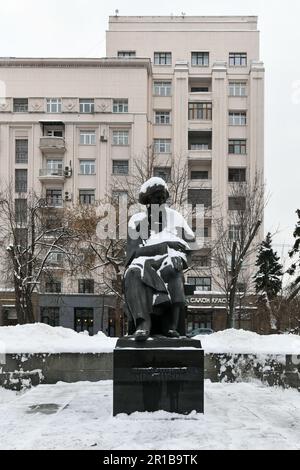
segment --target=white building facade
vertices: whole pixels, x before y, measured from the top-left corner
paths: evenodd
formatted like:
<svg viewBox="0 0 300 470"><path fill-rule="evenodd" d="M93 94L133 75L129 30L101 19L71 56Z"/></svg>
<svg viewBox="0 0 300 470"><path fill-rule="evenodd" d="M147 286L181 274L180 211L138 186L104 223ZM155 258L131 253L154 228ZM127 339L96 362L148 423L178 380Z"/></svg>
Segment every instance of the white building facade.
<svg viewBox="0 0 300 470"><path fill-rule="evenodd" d="M1 183L11 181L15 191L15 199L26 198L27 192L33 190L41 194L56 207L75 203L92 204L113 190L117 180L123 189L125 178L133 172L134 162L154 152L154 174L171 179L173 168L180 163L188 168L188 196L190 201L204 204L208 208L221 202L226 213L229 209L229 188L231 182L252 180L258 171L263 176L264 162L264 66L259 57L259 34L256 17L117 17L110 17L107 35L107 59L0 59L0 143ZM44 295L44 309L56 308L55 313L58 323L72 328L75 323L75 309L95 309L86 313L93 322L94 333L103 327L104 305L98 305L99 301L92 288L82 288L83 280L62 278L61 294L74 296L66 309L53 305L55 295ZM204 292L217 290L212 278L207 275L209 248L214 236L213 210L206 213L204 225L205 245L197 273L189 274L189 282Z"/></svg>

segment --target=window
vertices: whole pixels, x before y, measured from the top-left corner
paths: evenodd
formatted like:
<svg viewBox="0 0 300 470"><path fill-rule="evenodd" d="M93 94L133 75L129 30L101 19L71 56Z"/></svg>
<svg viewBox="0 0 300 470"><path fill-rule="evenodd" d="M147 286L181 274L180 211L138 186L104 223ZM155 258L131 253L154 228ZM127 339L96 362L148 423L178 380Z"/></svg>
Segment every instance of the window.
<svg viewBox="0 0 300 470"><path fill-rule="evenodd" d="M94 292L94 280L92 279L79 279L78 282L78 292L82 294L93 294Z"/></svg>
<svg viewBox="0 0 300 470"><path fill-rule="evenodd" d="M129 145L129 131L127 130L115 130L117 131L113 131L113 145L121 146L125 146Z"/></svg>
<svg viewBox="0 0 300 470"><path fill-rule="evenodd" d="M229 66L232 67L243 67L247 66L247 53L230 53L229 56Z"/></svg>
<svg viewBox="0 0 300 470"><path fill-rule="evenodd" d="M159 177L163 179L163 180L167 182L171 181L171 168L169 167L155 167L153 173L154 177Z"/></svg>
<svg viewBox="0 0 300 470"><path fill-rule="evenodd" d="M127 160L113 160L113 174L116 175L128 175L129 171L129 161Z"/></svg>
<svg viewBox="0 0 300 470"><path fill-rule="evenodd" d="M195 286L197 291L211 291L211 278L209 277L188 277L187 282L188 280L188 284L193 285Z"/></svg>
<svg viewBox="0 0 300 470"><path fill-rule="evenodd" d="M245 209L246 203L245 197L241 196L237 196L239 197L229 197L228 200L228 206L229 210L242 211L246 210Z"/></svg>
<svg viewBox="0 0 300 470"><path fill-rule="evenodd" d="M93 189L89 189L87 190L79 190L79 200L80 204L83 204L90 205L95 203L95 190Z"/></svg>
<svg viewBox="0 0 300 470"><path fill-rule="evenodd" d="M51 207L62 207L62 190L60 189L47 189L46 192L46 197L47 205Z"/></svg>
<svg viewBox="0 0 300 470"><path fill-rule="evenodd" d="M45 292L48 293L61 293L62 291L62 282L57 280L50 280L45 283Z"/></svg>
<svg viewBox="0 0 300 470"><path fill-rule="evenodd" d="M232 126L245 126L247 123L247 116L246 112L229 112L229 125Z"/></svg>
<svg viewBox="0 0 300 470"><path fill-rule="evenodd" d="M60 137L62 138L64 136L64 132L65 131L61 130L48 129L46 135L49 137Z"/></svg>
<svg viewBox="0 0 300 470"><path fill-rule="evenodd" d="M209 65L209 53L207 52L192 52L191 56L192 62L192 66L208 67Z"/></svg>
<svg viewBox="0 0 300 470"><path fill-rule="evenodd" d="M155 124L159 125L163 125L170 124L171 120L170 119L170 111L156 111L155 114Z"/></svg>
<svg viewBox="0 0 300 470"><path fill-rule="evenodd" d="M83 175L93 175L96 173L95 168L96 167L95 160L80 160L80 174Z"/></svg>
<svg viewBox="0 0 300 470"><path fill-rule="evenodd" d="M135 57L136 57L136 51L118 51L118 57L126 58Z"/></svg>
<svg viewBox="0 0 300 470"><path fill-rule="evenodd" d="M25 169L16 169L15 172L15 192L18 193L27 192L27 170Z"/></svg>
<svg viewBox="0 0 300 470"><path fill-rule="evenodd" d="M154 142L154 153L158 154L159 153L171 153L171 139L155 139Z"/></svg>
<svg viewBox="0 0 300 470"><path fill-rule="evenodd" d="M55 327L59 326L59 307L41 307L40 313L41 315L41 322L49 325L53 327Z"/></svg>
<svg viewBox="0 0 300 470"><path fill-rule="evenodd" d="M48 159L46 164L47 166L46 171L48 176L62 176L63 174L63 160L59 159L55 160L56 159Z"/></svg>
<svg viewBox="0 0 300 470"><path fill-rule="evenodd" d="M229 228L229 240L232 241L239 241L240 239L240 226L238 225L230 225Z"/></svg>
<svg viewBox="0 0 300 470"><path fill-rule="evenodd" d="M119 99L117 100L113 100L113 113L128 113L128 99Z"/></svg>
<svg viewBox="0 0 300 470"><path fill-rule="evenodd" d="M88 331L89 335L93 335L94 329L94 312L93 308L75 308L75 316L74 314L75 321L74 328L76 332L81 332Z"/></svg>
<svg viewBox="0 0 300 470"><path fill-rule="evenodd" d="M229 168L228 171L228 181L231 182L245 182L246 180L246 169L244 168Z"/></svg>
<svg viewBox="0 0 300 470"><path fill-rule="evenodd" d="M245 82L229 82L229 95L232 96L245 97L247 94L247 83Z"/></svg>
<svg viewBox="0 0 300 470"><path fill-rule="evenodd" d="M15 222L19 224L26 223L27 219L27 200L25 199L15 199Z"/></svg>
<svg viewBox="0 0 300 470"><path fill-rule="evenodd" d="M246 140L236 140L230 139L229 142L229 150L228 148L229 154L236 154L245 155L247 151L247 147Z"/></svg>
<svg viewBox="0 0 300 470"><path fill-rule="evenodd" d="M202 151L209 150L210 148L208 143L191 143L190 146L190 150L198 150Z"/></svg>
<svg viewBox="0 0 300 470"><path fill-rule="evenodd" d="M81 99L79 100L80 106L80 113L94 113L94 99Z"/></svg>
<svg viewBox="0 0 300 470"><path fill-rule="evenodd" d="M96 143L96 132L94 131L80 131L80 145L95 145Z"/></svg>
<svg viewBox="0 0 300 470"><path fill-rule="evenodd" d="M27 164L28 162L28 139L17 139L16 142L16 164Z"/></svg>
<svg viewBox="0 0 300 470"><path fill-rule="evenodd" d="M172 65L172 56L171 52L155 52L154 55L154 64L157 65Z"/></svg>
<svg viewBox="0 0 300 470"><path fill-rule="evenodd" d="M159 96L171 96L172 87L172 83L169 81L154 81L154 95Z"/></svg>
<svg viewBox="0 0 300 470"><path fill-rule="evenodd" d="M212 118L212 103L202 102L204 103L198 102L194 102L196 103L189 103L189 120L211 120Z"/></svg>
<svg viewBox="0 0 300 470"><path fill-rule="evenodd" d="M194 206L198 204L204 205L205 208L208 208L212 206L212 190L210 189L192 189L188 190L188 203L193 205Z"/></svg>
<svg viewBox="0 0 300 470"><path fill-rule="evenodd" d="M50 98L48 99L47 100L47 113L61 113L62 111L62 100L59 98Z"/></svg>
<svg viewBox="0 0 300 470"><path fill-rule="evenodd" d="M192 171L191 172L191 179L207 180L208 178L208 171L196 170Z"/></svg>
<svg viewBox="0 0 300 470"><path fill-rule="evenodd" d="M54 249L49 255L47 259L49 265L61 266L63 263L64 254L60 251L55 251Z"/></svg>
<svg viewBox="0 0 300 470"><path fill-rule="evenodd" d="M209 92L209 88L208 86L202 87L197 86L195 87L191 87L191 93L201 93L205 92L205 93Z"/></svg>
<svg viewBox="0 0 300 470"><path fill-rule="evenodd" d="M22 98L18 98L13 100L13 108L14 112L19 113L27 113L28 111L28 99Z"/></svg>

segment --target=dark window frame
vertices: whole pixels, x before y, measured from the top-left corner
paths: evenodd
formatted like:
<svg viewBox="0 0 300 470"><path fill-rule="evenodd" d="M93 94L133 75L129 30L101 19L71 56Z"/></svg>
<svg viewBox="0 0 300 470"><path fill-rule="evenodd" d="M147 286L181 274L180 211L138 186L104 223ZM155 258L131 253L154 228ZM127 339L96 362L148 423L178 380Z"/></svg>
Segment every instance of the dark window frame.
<svg viewBox="0 0 300 470"><path fill-rule="evenodd" d="M191 54L191 63L192 67L209 67L210 61L210 56L209 52L205 51L192 51ZM205 63L206 61L207 58L207 63Z"/></svg>

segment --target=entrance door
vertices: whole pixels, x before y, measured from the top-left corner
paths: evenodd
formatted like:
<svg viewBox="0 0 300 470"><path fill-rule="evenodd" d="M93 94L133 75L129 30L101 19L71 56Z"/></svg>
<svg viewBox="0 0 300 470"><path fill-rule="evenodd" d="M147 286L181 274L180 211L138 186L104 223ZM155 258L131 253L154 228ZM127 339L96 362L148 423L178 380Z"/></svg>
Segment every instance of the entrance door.
<svg viewBox="0 0 300 470"><path fill-rule="evenodd" d="M74 328L76 332L81 332L88 331L89 335L92 336L94 332L94 312L93 308L75 308L75 328Z"/></svg>

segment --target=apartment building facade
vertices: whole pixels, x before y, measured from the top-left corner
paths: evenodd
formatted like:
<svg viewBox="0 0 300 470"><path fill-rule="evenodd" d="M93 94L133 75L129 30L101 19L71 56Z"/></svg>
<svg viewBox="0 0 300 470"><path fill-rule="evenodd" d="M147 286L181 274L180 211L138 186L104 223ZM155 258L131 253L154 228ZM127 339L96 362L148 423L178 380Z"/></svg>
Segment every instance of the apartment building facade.
<svg viewBox="0 0 300 470"><path fill-rule="evenodd" d="M107 35L107 59L0 59L0 141L1 181L13 181L16 199L26 198L26 192L31 189L43 194L55 208L78 201L82 204L92 204L114 189L117 180L124 190L123 178L132 173L135 160L144 158L151 152L154 156L154 175L171 178L174 166L185 165L188 169L188 201L202 204L209 210L214 199L224 204L224 215L231 209L229 187L231 182L249 180L258 172L263 173L264 147L264 65L259 59L259 34L256 17L116 17L110 17ZM42 319L53 318L55 323L84 330L87 324L93 333L114 324L111 299L102 300L95 294L92 279L64 279L55 293L41 293L39 312ZM198 271L189 273L187 281L203 296L216 290L212 277L207 276L210 245L214 238L213 209L205 215L204 230L205 244L199 255ZM188 327L213 326L222 311L207 303L204 308L196 303L199 309L190 309L188 315ZM119 333L119 327L112 326L112 333ZM218 328L222 328L222 322L218 321Z"/></svg>

